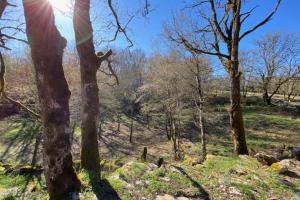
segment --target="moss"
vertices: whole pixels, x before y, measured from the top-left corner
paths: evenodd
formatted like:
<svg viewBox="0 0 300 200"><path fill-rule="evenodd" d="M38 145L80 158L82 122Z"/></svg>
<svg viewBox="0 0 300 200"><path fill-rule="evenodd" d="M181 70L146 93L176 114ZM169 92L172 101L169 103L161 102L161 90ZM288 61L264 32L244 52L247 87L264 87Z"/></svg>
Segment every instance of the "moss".
<svg viewBox="0 0 300 200"><path fill-rule="evenodd" d="M155 170L144 176L145 180L148 180L149 182L149 183L146 187L146 192L150 193L157 192L163 192L167 193L171 186L167 183L161 180L162 179L160 178L165 176L165 172L163 169L159 168Z"/></svg>
<svg viewBox="0 0 300 200"><path fill-rule="evenodd" d="M195 165L199 163L200 163L200 161L199 157L185 156L184 160L181 162L185 165Z"/></svg>
<svg viewBox="0 0 300 200"><path fill-rule="evenodd" d="M119 168L116 170L117 174L119 174L121 178L125 180L125 181L129 181L134 180L142 175L147 169L147 165L145 163L135 162L130 162L126 164L123 167Z"/></svg>
<svg viewBox="0 0 300 200"><path fill-rule="evenodd" d="M124 163L122 160L118 159L109 160L105 159L102 159L100 163L101 171L103 171L112 172L121 167L125 164Z"/></svg>

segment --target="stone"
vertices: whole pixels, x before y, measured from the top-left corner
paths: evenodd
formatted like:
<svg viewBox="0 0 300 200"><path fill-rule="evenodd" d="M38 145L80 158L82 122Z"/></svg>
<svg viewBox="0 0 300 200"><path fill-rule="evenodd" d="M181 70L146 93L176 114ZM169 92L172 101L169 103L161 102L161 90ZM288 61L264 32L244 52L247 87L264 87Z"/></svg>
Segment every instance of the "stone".
<svg viewBox="0 0 300 200"><path fill-rule="evenodd" d="M155 200L176 200L173 196L166 194L162 196L158 195Z"/></svg>
<svg viewBox="0 0 300 200"><path fill-rule="evenodd" d="M257 153L254 157L261 163L265 165L271 166L274 162L275 163L279 161L275 158L271 156L264 153Z"/></svg>
<svg viewBox="0 0 300 200"><path fill-rule="evenodd" d="M241 196L242 194L241 193L237 188L233 187L229 187L228 190L229 194L236 195L237 196Z"/></svg>
<svg viewBox="0 0 300 200"><path fill-rule="evenodd" d="M189 198L185 197L177 197L177 199L175 200L189 200Z"/></svg>
<svg viewBox="0 0 300 200"><path fill-rule="evenodd" d="M292 166L293 162L289 159L284 159L286 160L283 160L279 162L274 163L271 165L271 169L275 171L280 174L282 174L288 171L291 166Z"/></svg>

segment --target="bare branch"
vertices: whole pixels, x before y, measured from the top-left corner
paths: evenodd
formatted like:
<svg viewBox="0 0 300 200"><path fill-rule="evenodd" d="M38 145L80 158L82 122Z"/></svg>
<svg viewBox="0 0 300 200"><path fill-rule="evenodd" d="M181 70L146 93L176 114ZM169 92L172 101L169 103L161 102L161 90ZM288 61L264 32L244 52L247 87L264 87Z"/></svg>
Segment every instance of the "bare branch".
<svg viewBox="0 0 300 200"><path fill-rule="evenodd" d="M117 29L112 40L109 41L115 41L119 33L123 33L123 35L124 35L126 39L129 44L129 47L132 47L133 45L133 43L127 34L126 29L126 28L130 22L131 22L134 17L135 16L131 16L127 23L125 27L122 27L121 23L120 22L119 18L112 4L112 0L107 0L108 5L114 17L116 23Z"/></svg>
<svg viewBox="0 0 300 200"><path fill-rule="evenodd" d="M41 116L34 111L27 107L27 106L16 100L15 100L8 96L7 95L5 91L5 80L4 78L6 69L3 57L1 51L0 53L0 61L1 65L0 74L0 96L1 96L5 99L16 105L20 108L21 108L27 112L33 115L34 117L39 118Z"/></svg>
<svg viewBox="0 0 300 200"><path fill-rule="evenodd" d="M228 37L225 35L220 26L220 22L218 21L216 7L215 9L215 4L214 0L210 0L210 3L213 16L213 21L216 28L218 32L218 33L221 37L224 42L227 42L228 41ZM225 14L224 18L226 16Z"/></svg>
<svg viewBox="0 0 300 200"><path fill-rule="evenodd" d="M118 77L114 71L111 64L112 62L109 58L112 54L113 53L111 49L104 54L102 52L98 52L97 55L99 63L99 71L100 71L106 75L111 76L113 76L115 78L117 85L119 85L119 81ZM107 66L110 72L111 73L108 73L100 69L100 67L103 61L106 61L107 62Z"/></svg>
<svg viewBox="0 0 300 200"><path fill-rule="evenodd" d="M242 34L239 39L240 40L241 40L246 36L254 31L265 24L269 21L271 20L271 19L277 11L282 0L277 0L277 2L272 12L263 20L251 29L250 29Z"/></svg>

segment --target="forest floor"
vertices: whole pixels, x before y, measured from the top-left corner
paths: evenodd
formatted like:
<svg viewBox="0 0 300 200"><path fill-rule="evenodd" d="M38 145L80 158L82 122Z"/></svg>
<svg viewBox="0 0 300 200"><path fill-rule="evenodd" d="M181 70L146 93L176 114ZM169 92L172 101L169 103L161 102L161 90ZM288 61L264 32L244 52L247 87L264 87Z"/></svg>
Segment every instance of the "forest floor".
<svg viewBox="0 0 300 200"><path fill-rule="evenodd" d="M237 157L232 154L233 146L230 135L228 114L226 109L227 103L218 102L206 107L206 116L208 152L208 160L202 165L193 163L200 154L200 145L197 131L192 129L183 133L181 143L185 156L184 161L173 161L172 146L165 133L164 129L150 125L149 129L141 122L134 120L133 143L129 143L129 120L123 117L120 132L117 131L117 122L108 123L104 125L100 140L101 164L103 168L102 175L106 182L91 184L93 177L77 168L79 177L83 183L82 199L93 199L100 198L102 194L99 189L99 185L104 185L117 191L117 195L111 197L111 199L169 199L217 199L300 199L300 162L293 161L293 175L280 175L269 167L261 164L251 156L243 156ZM261 151L274 156L278 148L284 145L300 147L300 119L293 114L293 107L264 106L254 100L244 103L244 115L247 139L251 155ZM31 163L33 152L38 134L34 123L24 121L14 117L0 122L0 162L7 164L16 165L16 163L24 165ZM39 199L46 198L45 184L41 175L29 176L5 174L4 169L0 167L0 199L27 199ZM80 128L75 128L73 151L75 165L79 163L80 143ZM144 147L148 147L148 163L141 163L139 159ZM165 165L159 169L155 164L160 157L164 158Z"/></svg>

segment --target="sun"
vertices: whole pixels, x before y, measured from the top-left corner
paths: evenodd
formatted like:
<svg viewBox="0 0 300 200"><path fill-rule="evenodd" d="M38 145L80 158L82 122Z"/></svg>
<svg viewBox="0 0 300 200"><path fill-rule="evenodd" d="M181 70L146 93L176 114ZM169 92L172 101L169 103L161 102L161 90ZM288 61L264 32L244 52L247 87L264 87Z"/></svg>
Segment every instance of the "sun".
<svg viewBox="0 0 300 200"><path fill-rule="evenodd" d="M61 12L65 13L69 11L71 7L71 0L47 0L50 2L54 9L56 9Z"/></svg>

